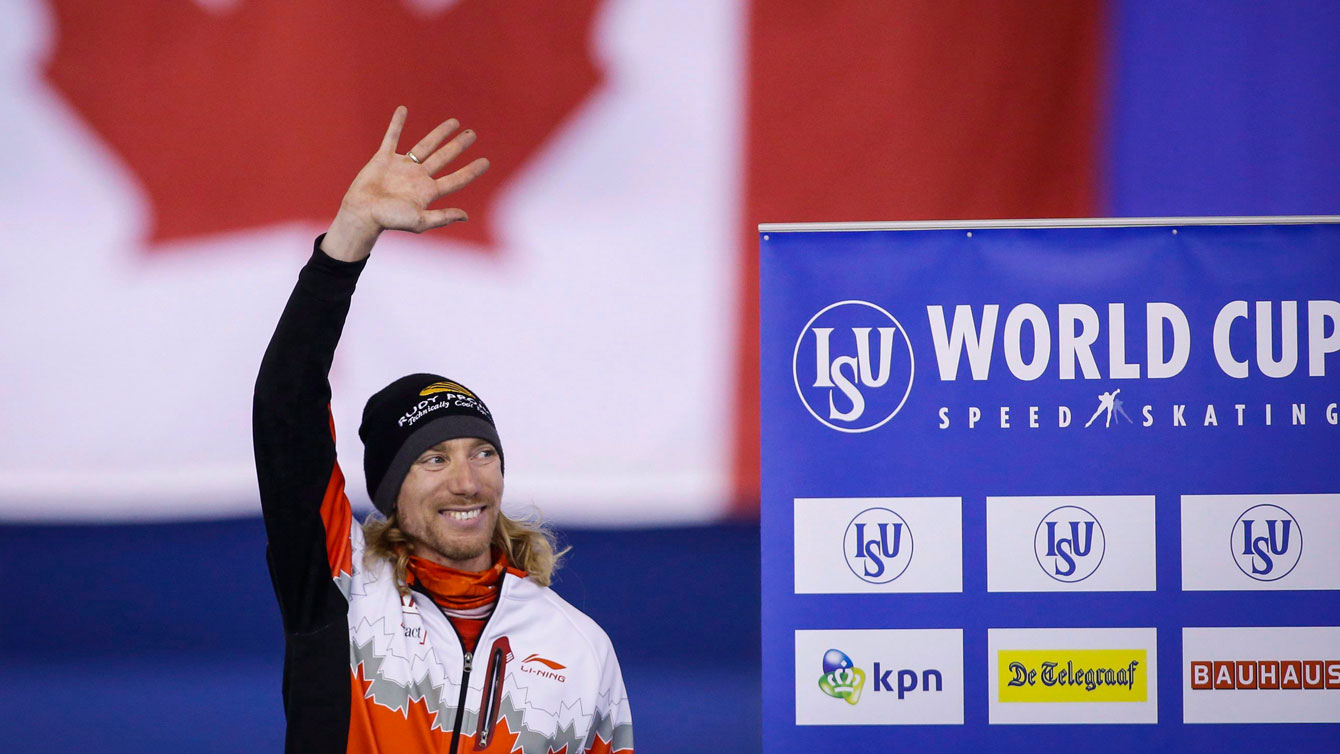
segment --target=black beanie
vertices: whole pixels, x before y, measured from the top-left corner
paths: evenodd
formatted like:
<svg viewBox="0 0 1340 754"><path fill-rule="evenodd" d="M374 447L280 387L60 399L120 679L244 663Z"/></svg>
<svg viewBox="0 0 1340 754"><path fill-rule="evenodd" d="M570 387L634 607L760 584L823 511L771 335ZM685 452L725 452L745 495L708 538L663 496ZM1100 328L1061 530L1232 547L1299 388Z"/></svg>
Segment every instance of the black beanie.
<svg viewBox="0 0 1340 754"><path fill-rule="evenodd" d="M364 409L359 435L364 444L364 467L368 492L376 508L388 517L393 514L403 481L413 463L421 453L439 443L450 439L473 437L489 441L497 450L502 465L502 449L491 413L482 400L461 384L435 374L419 373L400 378L370 397Z"/></svg>

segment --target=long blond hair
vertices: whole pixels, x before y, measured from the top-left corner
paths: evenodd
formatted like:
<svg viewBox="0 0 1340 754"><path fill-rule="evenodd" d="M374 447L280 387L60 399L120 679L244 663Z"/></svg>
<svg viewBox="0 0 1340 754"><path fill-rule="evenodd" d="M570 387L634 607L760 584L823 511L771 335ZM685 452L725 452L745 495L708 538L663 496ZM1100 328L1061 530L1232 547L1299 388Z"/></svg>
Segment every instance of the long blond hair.
<svg viewBox="0 0 1340 754"><path fill-rule="evenodd" d="M540 520L538 514L531 514L524 518L514 519L499 511L491 543L505 553L511 566L527 571L528 578L543 586L549 586L554 572L560 567L562 559L571 548L558 549L553 531ZM392 564L397 588L402 596L410 596L406 575L414 541L400 528L397 511L388 518L375 514L368 516L363 525L365 543L364 564L370 566L377 560L384 559Z"/></svg>

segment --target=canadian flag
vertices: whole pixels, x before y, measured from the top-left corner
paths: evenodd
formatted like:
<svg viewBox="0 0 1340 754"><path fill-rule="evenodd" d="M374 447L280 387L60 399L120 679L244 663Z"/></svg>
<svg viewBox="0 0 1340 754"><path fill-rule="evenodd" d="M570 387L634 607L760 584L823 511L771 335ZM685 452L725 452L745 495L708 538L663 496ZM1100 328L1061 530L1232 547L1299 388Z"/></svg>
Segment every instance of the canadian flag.
<svg viewBox="0 0 1340 754"><path fill-rule="evenodd" d="M532 505L562 523L621 525L709 520L756 508L758 491L756 224L762 222L1094 215L1099 43L1097 3L1017 3L585 0L10 0L0 38L0 125L5 151L0 218L8 250L0 279L4 387L0 398L0 520L205 517L255 512L249 398L260 356L313 237L327 226L350 179L375 149L395 105L408 105L407 143L450 115L481 134L470 155L490 157L494 168L451 203L470 212L470 222L420 236L385 234L361 280L332 374L338 446L352 491L362 498L357 422L364 398L399 375L438 371L477 389L495 412L508 453L508 505Z"/></svg>

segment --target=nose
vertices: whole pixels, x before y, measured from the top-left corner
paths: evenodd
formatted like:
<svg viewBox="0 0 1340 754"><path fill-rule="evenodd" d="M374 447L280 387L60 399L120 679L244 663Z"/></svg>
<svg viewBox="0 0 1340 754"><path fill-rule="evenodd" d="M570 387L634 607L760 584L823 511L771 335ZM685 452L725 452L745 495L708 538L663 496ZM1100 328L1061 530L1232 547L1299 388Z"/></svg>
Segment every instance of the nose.
<svg viewBox="0 0 1340 754"><path fill-rule="evenodd" d="M479 493L481 487L477 471L471 463L453 463L450 468L445 483L449 492L459 497L468 498L472 497Z"/></svg>

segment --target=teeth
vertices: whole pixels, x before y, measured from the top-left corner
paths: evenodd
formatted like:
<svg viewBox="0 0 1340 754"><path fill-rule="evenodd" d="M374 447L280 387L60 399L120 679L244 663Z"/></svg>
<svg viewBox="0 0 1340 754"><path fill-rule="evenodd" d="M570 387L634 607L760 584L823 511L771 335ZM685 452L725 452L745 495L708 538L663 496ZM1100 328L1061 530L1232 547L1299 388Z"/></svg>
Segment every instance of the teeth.
<svg viewBox="0 0 1340 754"><path fill-rule="evenodd" d="M479 516L480 510L476 508L466 511L446 511L446 513L456 520L464 521L473 519Z"/></svg>

